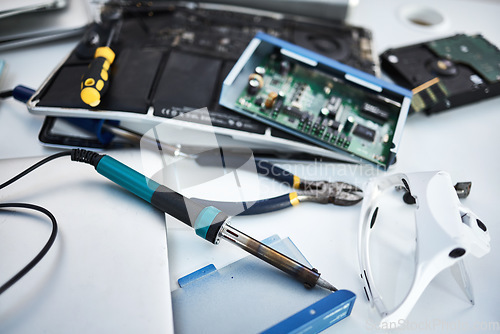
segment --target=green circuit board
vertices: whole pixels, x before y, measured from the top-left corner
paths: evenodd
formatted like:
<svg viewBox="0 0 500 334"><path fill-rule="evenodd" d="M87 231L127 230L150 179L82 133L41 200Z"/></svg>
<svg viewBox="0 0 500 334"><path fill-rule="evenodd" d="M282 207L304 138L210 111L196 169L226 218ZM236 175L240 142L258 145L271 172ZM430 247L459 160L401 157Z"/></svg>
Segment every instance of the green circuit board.
<svg viewBox="0 0 500 334"><path fill-rule="evenodd" d="M239 96L236 105L249 113L277 124L305 137L311 137L325 145L337 148L383 166L387 167L393 138L401 107L401 103L387 98L347 82L296 62L284 60L273 53L261 63L249 77L248 84Z"/></svg>
<svg viewBox="0 0 500 334"><path fill-rule="evenodd" d="M475 35L471 36L463 34L459 34L451 37L430 42L425 44L440 57L451 60L458 63L462 63L473 68L485 79L490 83L494 83L500 81L500 52L498 48L489 42L481 35Z"/></svg>

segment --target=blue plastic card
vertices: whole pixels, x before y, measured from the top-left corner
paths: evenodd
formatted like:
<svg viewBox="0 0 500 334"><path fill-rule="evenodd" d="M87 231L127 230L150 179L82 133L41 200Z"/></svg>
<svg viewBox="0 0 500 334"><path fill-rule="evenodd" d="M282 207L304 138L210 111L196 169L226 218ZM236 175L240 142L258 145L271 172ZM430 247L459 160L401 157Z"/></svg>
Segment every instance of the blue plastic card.
<svg viewBox="0 0 500 334"><path fill-rule="evenodd" d="M326 328L349 315L356 297L352 292L344 290L333 293L321 288L307 289L296 280L264 262L252 256L248 256L216 271L212 264L179 279L180 288L172 292L172 299L175 329L177 333L256 333L265 331L269 333L288 332L311 327L316 332L321 328ZM308 262L289 238L281 240L277 235L263 241L284 254L308 266Z"/></svg>

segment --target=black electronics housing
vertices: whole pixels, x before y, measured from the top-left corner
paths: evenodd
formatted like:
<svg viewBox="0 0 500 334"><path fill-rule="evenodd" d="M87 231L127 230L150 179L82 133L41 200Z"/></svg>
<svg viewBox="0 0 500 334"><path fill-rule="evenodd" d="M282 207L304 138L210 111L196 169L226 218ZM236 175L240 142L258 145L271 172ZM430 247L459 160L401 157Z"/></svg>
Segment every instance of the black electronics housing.
<svg viewBox="0 0 500 334"><path fill-rule="evenodd" d="M483 36L479 35L470 36L462 34L458 34L450 37L388 50L380 55L382 70L392 78L398 84L409 89L413 89L435 78L439 78L444 92L436 88L426 90L420 93L426 105L422 110L429 115L463 105L500 95L500 52L497 47L488 42Z"/></svg>

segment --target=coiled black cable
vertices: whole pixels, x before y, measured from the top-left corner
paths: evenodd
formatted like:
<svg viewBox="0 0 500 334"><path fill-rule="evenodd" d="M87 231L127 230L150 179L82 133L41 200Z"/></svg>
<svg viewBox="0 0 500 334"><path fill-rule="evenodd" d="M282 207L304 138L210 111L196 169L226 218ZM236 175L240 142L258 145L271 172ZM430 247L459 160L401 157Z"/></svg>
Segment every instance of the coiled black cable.
<svg viewBox="0 0 500 334"><path fill-rule="evenodd" d="M54 242L57 235L58 228L56 219L51 212L44 208L33 204L23 203L0 203L0 208L24 208L38 211L48 216L52 223L52 231L50 235L48 240L45 245L41 250L29 263L10 279L0 287L0 295L4 292L14 284L38 264L38 263L47 253L52 246Z"/></svg>
<svg viewBox="0 0 500 334"><path fill-rule="evenodd" d="M52 223L52 231L46 244L36 256L24 267L16 274L4 284L0 286L0 295L4 292L30 271L47 253L52 246L56 238L58 229L57 222L53 214L45 208L33 204L21 203L0 203L0 209L5 208L23 208L38 211L48 216ZM87 163L96 166L102 156L100 154L90 151L79 149L74 149L54 154L38 162L0 185L0 189L3 189L44 164L60 157L67 156L71 156L71 160Z"/></svg>

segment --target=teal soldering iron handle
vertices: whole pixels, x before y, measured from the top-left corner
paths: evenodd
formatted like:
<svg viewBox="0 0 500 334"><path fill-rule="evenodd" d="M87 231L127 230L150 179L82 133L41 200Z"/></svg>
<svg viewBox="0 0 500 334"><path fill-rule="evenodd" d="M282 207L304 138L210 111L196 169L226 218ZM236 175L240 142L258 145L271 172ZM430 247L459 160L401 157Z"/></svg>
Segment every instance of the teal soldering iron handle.
<svg viewBox="0 0 500 334"><path fill-rule="evenodd" d="M224 213L218 209L212 206L203 206L160 184L107 155L100 155L96 153L88 151L80 150L80 152L88 154L87 156L74 158L72 154L72 160L80 161L89 163L93 165L97 172L143 199L150 203L158 209L170 215L195 229L196 234L207 240L214 244L218 243L219 235L219 230L229 217Z"/></svg>

